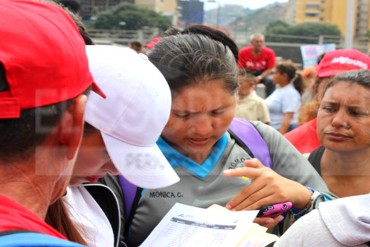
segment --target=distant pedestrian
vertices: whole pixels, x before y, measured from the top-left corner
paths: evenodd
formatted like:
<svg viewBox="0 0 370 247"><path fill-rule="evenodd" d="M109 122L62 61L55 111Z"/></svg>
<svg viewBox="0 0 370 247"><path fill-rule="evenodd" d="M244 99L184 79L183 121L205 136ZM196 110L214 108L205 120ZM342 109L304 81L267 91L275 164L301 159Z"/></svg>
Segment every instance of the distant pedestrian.
<svg viewBox="0 0 370 247"><path fill-rule="evenodd" d="M239 82L238 98L235 116L241 118L248 120L252 120L259 121L269 124L270 122L270 117L268 108L266 103L264 99L257 95L256 91L254 89L254 84L255 76L249 73L247 73L245 69L239 69L238 83Z"/></svg>
<svg viewBox="0 0 370 247"><path fill-rule="evenodd" d="M245 47L239 50L239 57L238 64L239 68L245 68L256 76L256 83L261 83L265 84L266 88L266 98L275 90L275 86L272 82L268 77L271 73L275 65L276 61L275 54L273 50L265 46L265 40L263 34L253 34L250 38L250 46Z"/></svg>
<svg viewBox="0 0 370 247"><path fill-rule="evenodd" d="M142 53L143 52L142 50L142 46L141 42L137 41L133 41L131 42L130 42L128 47L134 50L138 53Z"/></svg>
<svg viewBox="0 0 370 247"><path fill-rule="evenodd" d="M268 97L266 99L270 114L271 118L271 125L281 133L285 133L297 127L298 125L298 112L301 105L301 95L303 91L303 82L301 77L299 73L296 73L297 69L292 63L283 63L276 66L273 76L273 81L277 86L276 90Z"/></svg>

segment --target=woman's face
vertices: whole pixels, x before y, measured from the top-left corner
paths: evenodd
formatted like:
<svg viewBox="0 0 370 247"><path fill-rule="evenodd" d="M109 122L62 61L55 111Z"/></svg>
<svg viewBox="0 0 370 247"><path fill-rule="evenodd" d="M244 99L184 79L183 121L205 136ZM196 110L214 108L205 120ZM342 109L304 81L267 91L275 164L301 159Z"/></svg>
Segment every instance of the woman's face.
<svg viewBox="0 0 370 247"><path fill-rule="evenodd" d="M202 163L212 151L214 145L217 141L227 130L234 116L236 104L236 95L229 92L225 87L225 82L222 80L215 80L202 84L198 84L187 87L183 89L173 98L171 112L169 120L162 133L162 137L181 153L185 155L198 163Z"/></svg>
<svg viewBox="0 0 370 247"><path fill-rule="evenodd" d="M101 134L99 130L92 130L85 134L82 140L81 146L79 151L70 184L73 185L79 185L85 182L96 182L99 178L103 177L107 173L118 174L117 170L111 161L104 144Z"/></svg>
<svg viewBox="0 0 370 247"><path fill-rule="evenodd" d="M280 73L276 68L273 73L272 80L275 84L281 85L285 82L287 81L287 75L285 74Z"/></svg>
<svg viewBox="0 0 370 247"><path fill-rule="evenodd" d="M357 84L351 84L344 82L340 82L326 90L318 112L318 136L322 144L328 149L333 151L344 152L358 151L364 149L368 149L370 145L370 90L367 88Z"/></svg>

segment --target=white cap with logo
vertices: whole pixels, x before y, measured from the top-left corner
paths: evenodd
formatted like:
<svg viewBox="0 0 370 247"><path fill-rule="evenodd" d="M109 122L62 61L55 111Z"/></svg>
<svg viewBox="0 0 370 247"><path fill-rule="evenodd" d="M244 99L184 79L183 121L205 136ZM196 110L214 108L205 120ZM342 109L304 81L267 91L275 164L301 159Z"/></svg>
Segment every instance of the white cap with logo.
<svg viewBox="0 0 370 247"><path fill-rule="evenodd" d="M171 108L171 92L165 79L158 69L144 56L138 54L129 48L112 46L94 45L86 47L91 72L96 83L105 92L106 98L104 99L94 92L90 92L85 113L85 121L100 130L108 152L113 162L122 175L130 182L140 187L152 189L166 187L179 181L179 178L166 159L156 144L156 142L168 120Z"/></svg>

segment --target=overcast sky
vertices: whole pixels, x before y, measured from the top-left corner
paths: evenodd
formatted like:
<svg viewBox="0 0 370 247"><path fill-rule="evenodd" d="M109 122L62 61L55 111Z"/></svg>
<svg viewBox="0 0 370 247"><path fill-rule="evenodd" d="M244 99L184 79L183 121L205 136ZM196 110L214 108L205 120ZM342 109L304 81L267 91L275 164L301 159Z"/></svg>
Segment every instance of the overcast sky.
<svg viewBox="0 0 370 247"><path fill-rule="evenodd" d="M209 9L216 8L218 7L218 3L222 5L227 4L232 4L241 5L244 7L248 7L252 9L255 9L260 8L272 3L277 2L288 2L288 0L207 0L210 1L204 0L205 4L205 9Z"/></svg>

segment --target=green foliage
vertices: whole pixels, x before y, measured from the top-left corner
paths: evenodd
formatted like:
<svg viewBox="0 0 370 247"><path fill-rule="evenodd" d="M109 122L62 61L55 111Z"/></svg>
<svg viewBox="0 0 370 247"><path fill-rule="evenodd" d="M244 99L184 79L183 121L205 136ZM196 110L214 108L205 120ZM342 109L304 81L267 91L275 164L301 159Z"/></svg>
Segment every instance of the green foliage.
<svg viewBox="0 0 370 247"><path fill-rule="evenodd" d="M366 34L366 36L369 40L370 38L370 30L368 30Z"/></svg>
<svg viewBox="0 0 370 247"><path fill-rule="evenodd" d="M328 24L318 23L314 23L308 22L295 25L290 25L280 20L275 22L270 23L266 28L266 40L272 42L281 42L300 43L304 43L308 44L313 43L317 43L319 35L332 36L337 36L338 40L341 35L340 31L337 26Z"/></svg>
<svg viewBox="0 0 370 247"><path fill-rule="evenodd" d="M161 15L152 10L138 7L132 4L128 3L122 3L98 15L96 20L93 26L97 29L115 29L136 30L140 29L144 27L156 27L162 30L166 30L171 24L170 20L164 16Z"/></svg>

